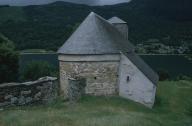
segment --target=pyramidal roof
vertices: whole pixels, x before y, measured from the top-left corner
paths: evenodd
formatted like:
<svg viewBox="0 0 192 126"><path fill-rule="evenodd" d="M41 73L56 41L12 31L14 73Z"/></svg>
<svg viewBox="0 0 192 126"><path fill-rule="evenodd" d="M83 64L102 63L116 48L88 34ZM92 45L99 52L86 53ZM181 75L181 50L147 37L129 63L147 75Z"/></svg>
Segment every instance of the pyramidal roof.
<svg viewBox="0 0 192 126"><path fill-rule="evenodd" d="M110 23L109 22L93 12L91 12L88 16L83 22L71 36L58 51L59 54L114 54L122 52L131 52L134 50L134 46L122 36L122 34Z"/></svg>
<svg viewBox="0 0 192 126"><path fill-rule="evenodd" d="M109 22L113 24L124 24L128 23L118 17L113 17L107 20L109 21Z"/></svg>

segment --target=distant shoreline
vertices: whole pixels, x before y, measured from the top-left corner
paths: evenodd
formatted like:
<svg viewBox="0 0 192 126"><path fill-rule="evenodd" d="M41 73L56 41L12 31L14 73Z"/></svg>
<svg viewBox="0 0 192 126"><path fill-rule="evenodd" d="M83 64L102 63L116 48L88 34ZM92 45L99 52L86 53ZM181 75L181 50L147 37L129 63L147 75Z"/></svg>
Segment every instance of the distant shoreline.
<svg viewBox="0 0 192 126"><path fill-rule="evenodd" d="M24 52L20 52L21 55L27 55L40 54L57 54L57 52L25 52L27 53ZM179 56L192 55L192 54L142 54L138 53L137 55L141 55L140 56L144 55L148 56L146 55L158 55L156 56L161 55L166 55L164 56L168 55L171 56L169 55L175 56Z"/></svg>
<svg viewBox="0 0 192 126"><path fill-rule="evenodd" d="M30 53L24 53L26 52L22 53L24 52L20 52L21 55L26 55L27 54L27 55L40 54L58 54L55 52L47 52L43 53L39 52L35 53L32 53L28 52Z"/></svg>
<svg viewBox="0 0 192 126"><path fill-rule="evenodd" d="M192 55L192 54L137 54L140 55L171 55L176 56L174 55L181 56L188 55Z"/></svg>
<svg viewBox="0 0 192 126"><path fill-rule="evenodd" d="M46 51L48 50L40 49L28 49L24 50L20 50L19 52L22 56L23 55L30 54L28 55L37 54L57 54L57 52L50 50ZM183 56L188 55L192 55L192 54L153 54L141 53L137 53L137 54L142 56L143 55L174 55L172 56L177 55Z"/></svg>

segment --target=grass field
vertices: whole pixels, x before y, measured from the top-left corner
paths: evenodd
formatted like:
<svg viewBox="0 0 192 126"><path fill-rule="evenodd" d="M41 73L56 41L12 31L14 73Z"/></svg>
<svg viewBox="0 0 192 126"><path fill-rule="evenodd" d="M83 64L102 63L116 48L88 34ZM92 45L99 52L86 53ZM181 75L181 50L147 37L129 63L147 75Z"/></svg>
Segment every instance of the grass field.
<svg viewBox="0 0 192 126"><path fill-rule="evenodd" d="M0 111L0 126L192 126L192 82L188 81L176 81L178 82L170 81L166 81L164 82L160 82L158 87L156 103L153 109L146 108L139 104L117 97L96 97L86 96L81 99L77 104L72 105L59 99L53 104L48 105L44 106L18 107L14 107L10 108Z"/></svg>

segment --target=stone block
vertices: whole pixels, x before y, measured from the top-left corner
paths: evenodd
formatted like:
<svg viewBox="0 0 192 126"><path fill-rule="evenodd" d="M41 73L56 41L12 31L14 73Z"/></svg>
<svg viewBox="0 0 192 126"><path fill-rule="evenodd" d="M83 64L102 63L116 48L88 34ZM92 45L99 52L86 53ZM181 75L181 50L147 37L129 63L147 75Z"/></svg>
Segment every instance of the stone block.
<svg viewBox="0 0 192 126"><path fill-rule="evenodd" d="M41 99L42 93L40 92L36 93L34 96L34 100L37 101Z"/></svg>
<svg viewBox="0 0 192 126"><path fill-rule="evenodd" d="M35 88L39 90L43 89L43 86L38 86Z"/></svg>
<svg viewBox="0 0 192 126"><path fill-rule="evenodd" d="M18 99L18 105L25 105L25 97L24 96L20 96Z"/></svg>
<svg viewBox="0 0 192 126"><path fill-rule="evenodd" d="M25 100L26 103L30 103L34 100L30 97L27 97Z"/></svg>
<svg viewBox="0 0 192 126"><path fill-rule="evenodd" d="M30 90L26 91L21 91L21 95L27 95L31 94L32 91Z"/></svg>
<svg viewBox="0 0 192 126"><path fill-rule="evenodd" d="M10 102L1 102L0 105L0 107L9 106L10 104Z"/></svg>
<svg viewBox="0 0 192 126"><path fill-rule="evenodd" d="M13 97L13 95L7 95L3 98L6 100L7 100Z"/></svg>
<svg viewBox="0 0 192 126"><path fill-rule="evenodd" d="M12 97L10 101L11 101L11 104L13 104L17 103L18 99L17 97Z"/></svg>

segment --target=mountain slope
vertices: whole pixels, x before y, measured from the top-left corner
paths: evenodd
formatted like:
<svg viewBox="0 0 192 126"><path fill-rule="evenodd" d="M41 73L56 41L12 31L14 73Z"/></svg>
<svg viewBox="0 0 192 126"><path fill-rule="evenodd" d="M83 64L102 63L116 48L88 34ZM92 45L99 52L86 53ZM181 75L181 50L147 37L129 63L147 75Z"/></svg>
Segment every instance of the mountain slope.
<svg viewBox="0 0 192 126"><path fill-rule="evenodd" d="M161 43L172 45L179 45L184 42L189 43L192 41L192 18L191 14L192 10L189 6L192 2L188 0L182 0L187 2L181 7L179 6L180 0L134 0L129 3L121 4L110 6L91 7L83 5L72 4L63 2L56 2L48 5L30 6L17 8L19 11L13 14L8 11L14 7L0 7L0 19L5 19L2 21L0 21L0 31L7 36L13 41L15 41L16 45L18 49L35 48L40 48L56 50L60 46L62 45L72 32L92 10L107 19L113 16L118 16L124 20L128 22L129 28L129 38L132 43L142 43L150 39L159 39ZM6 18L2 14L3 11L3 14L12 15L13 18ZM19 20L16 18L14 18L18 13Z"/></svg>

